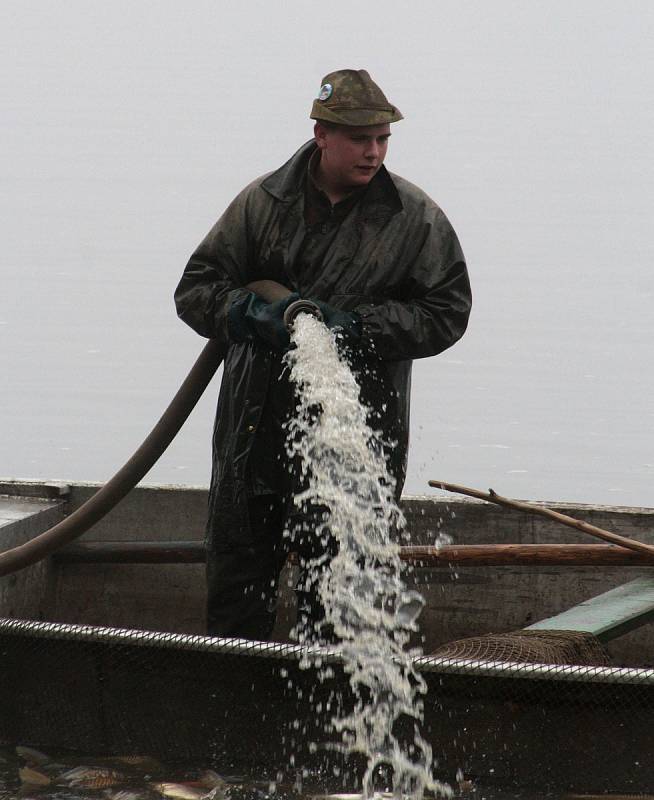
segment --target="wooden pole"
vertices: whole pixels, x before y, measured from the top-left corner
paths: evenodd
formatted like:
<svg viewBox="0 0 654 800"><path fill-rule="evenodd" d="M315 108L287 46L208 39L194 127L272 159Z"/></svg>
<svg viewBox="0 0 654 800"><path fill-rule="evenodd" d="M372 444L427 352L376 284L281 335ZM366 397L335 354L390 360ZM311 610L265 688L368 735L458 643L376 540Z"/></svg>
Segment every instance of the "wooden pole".
<svg viewBox="0 0 654 800"><path fill-rule="evenodd" d="M487 544L483 545L419 546L401 547L400 556L403 561L416 567L427 568L447 567L451 565L464 566L639 566L650 563L654 566L654 558L609 545L581 544ZM56 564L200 564L206 561L206 553L203 541L172 541L85 543L67 545L52 555ZM296 553L290 553L291 563L297 563Z"/></svg>
<svg viewBox="0 0 654 800"><path fill-rule="evenodd" d="M446 491L465 495L496 504L512 509L543 516L565 525L624 548L640 553L650 558L654 557L654 547L650 545L619 535L553 510L522 501L516 501L499 495L491 488L488 493L462 486L434 480L430 480L429 485Z"/></svg>
<svg viewBox="0 0 654 800"><path fill-rule="evenodd" d="M642 566L646 564L654 565L654 555L648 556L610 545L579 544L487 544L485 545L464 545L436 547L430 546L410 546L401 548L401 559L417 567L433 568L453 565L474 567L483 566L510 566L514 567L543 566L569 566L573 567L592 566Z"/></svg>

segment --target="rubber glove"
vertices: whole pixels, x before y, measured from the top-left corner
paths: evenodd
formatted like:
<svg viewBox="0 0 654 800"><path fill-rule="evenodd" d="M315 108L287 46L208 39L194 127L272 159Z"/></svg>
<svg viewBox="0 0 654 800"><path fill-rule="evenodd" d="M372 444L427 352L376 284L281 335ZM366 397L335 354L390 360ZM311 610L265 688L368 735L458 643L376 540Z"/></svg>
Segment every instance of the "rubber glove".
<svg viewBox="0 0 654 800"><path fill-rule="evenodd" d="M357 339L361 337L363 326L362 319L358 313L337 309L321 301L313 301L319 308L323 316L323 321L327 328L353 339Z"/></svg>
<svg viewBox="0 0 654 800"><path fill-rule="evenodd" d="M234 341L239 342L257 340L269 346L278 351L284 351L289 347L290 338L283 319L284 313L289 305L300 297L296 292L281 300L273 303L268 303L252 292L247 297L237 300L230 309L228 315L228 325L230 337Z"/></svg>

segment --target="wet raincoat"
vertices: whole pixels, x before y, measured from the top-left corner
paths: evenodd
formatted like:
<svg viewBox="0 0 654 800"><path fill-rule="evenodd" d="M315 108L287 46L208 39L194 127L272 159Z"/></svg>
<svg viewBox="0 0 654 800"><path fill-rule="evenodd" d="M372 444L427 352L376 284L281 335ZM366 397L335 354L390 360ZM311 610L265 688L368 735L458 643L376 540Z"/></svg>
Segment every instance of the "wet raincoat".
<svg viewBox="0 0 654 800"><path fill-rule="evenodd" d="M252 182L233 201L191 257L175 293L178 315L203 337L228 339L227 312L234 301L246 294L245 285L254 280L270 279L280 282L305 298L321 300L337 308L360 313L363 321L363 336L351 349L349 356L362 388L362 398L373 410L371 422L388 444L389 464L400 494L405 474L408 443L411 360L438 354L455 343L465 331L472 302L465 261L457 238L442 210L420 189L382 167L340 227L322 263L299 275L295 264L306 230L303 215L307 165L316 143L308 142L278 170ZM277 356L255 342L233 343L226 354L213 440L213 469L209 502L208 536L220 530L221 539L246 544L249 534L247 496L267 489L253 483L248 463L269 387L271 360Z"/></svg>

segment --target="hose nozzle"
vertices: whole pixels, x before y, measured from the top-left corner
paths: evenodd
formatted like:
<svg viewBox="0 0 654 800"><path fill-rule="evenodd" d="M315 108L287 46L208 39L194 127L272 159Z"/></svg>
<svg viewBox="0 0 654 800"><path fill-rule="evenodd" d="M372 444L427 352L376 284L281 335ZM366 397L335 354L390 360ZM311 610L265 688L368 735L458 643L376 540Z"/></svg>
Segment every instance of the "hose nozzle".
<svg viewBox="0 0 654 800"><path fill-rule="evenodd" d="M299 299L290 304L285 311L283 319L286 327L290 331L298 314L303 313L309 314L317 318L318 320L323 321L323 315L318 306L312 301L304 299Z"/></svg>

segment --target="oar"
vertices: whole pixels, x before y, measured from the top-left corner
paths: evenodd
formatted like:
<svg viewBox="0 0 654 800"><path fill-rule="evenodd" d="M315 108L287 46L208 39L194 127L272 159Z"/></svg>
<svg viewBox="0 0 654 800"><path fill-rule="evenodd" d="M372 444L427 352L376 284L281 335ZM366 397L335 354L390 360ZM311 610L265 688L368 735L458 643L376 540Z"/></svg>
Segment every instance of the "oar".
<svg viewBox="0 0 654 800"><path fill-rule="evenodd" d="M446 491L464 495L500 505L508 508L538 515L545 517L603 540L627 549L632 550L650 557L654 556L654 547L611 532L553 510L527 502L510 499L497 494L494 490L490 489L486 492L442 481L430 480L429 485L434 488L439 488Z"/></svg>

